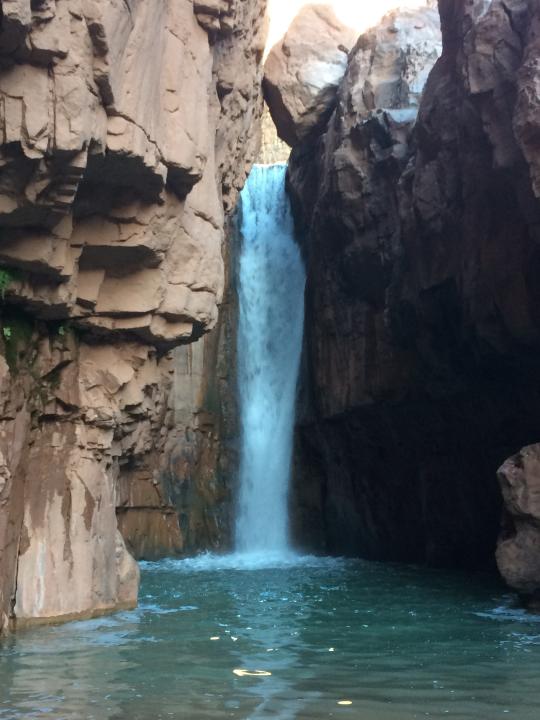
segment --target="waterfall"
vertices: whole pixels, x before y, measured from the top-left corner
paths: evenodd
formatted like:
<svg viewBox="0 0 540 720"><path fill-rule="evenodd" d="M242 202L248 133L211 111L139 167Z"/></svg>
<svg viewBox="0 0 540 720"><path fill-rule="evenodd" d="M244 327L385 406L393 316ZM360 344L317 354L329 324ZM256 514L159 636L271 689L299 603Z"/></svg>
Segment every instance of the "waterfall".
<svg viewBox="0 0 540 720"><path fill-rule="evenodd" d="M305 272L299 248L295 242L292 214L285 188L286 165L255 165L242 193L242 246L239 271L238 377L241 427L240 485L236 537L237 551L255 553L259 552L284 553L288 548L288 489L290 477L296 394L303 330Z"/></svg>

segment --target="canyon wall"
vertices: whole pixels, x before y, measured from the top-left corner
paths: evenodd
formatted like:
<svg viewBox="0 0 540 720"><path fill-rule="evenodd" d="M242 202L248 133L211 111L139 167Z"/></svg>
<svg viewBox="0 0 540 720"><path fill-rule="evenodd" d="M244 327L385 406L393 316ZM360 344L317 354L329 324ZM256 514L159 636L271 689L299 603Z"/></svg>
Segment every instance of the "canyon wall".
<svg viewBox="0 0 540 720"><path fill-rule="evenodd" d="M297 133L290 164L289 183L307 264L306 335L292 502L296 535L303 544L336 553L455 566L479 567L493 561L503 508L496 472L506 458L539 439L540 375L538 356L540 338L539 167L539 6L532 0L439 0L443 47L440 58L439 22L435 6L389 14L378 27L363 35L349 54L346 71L332 100L323 129L312 122L306 134ZM540 588L538 566L537 449L531 448L500 469L505 504L503 529L497 554L501 572L512 586L531 596ZM266 96L278 124L282 106L272 106L272 92Z"/></svg>
<svg viewBox="0 0 540 720"><path fill-rule="evenodd" d="M218 324L218 307L223 303L225 227L248 169L258 152L258 128L262 107L260 72L265 37L264 0L169 0L157 3L128 0L2 0L0 18L0 271L1 316L0 401L0 628L32 621L88 615L136 604L139 571L125 544L140 558L219 543L216 524L228 522L218 505L225 490L216 486L204 460L222 443L220 420L227 412L228 392L209 386L203 367L217 368L227 345L227 317ZM196 510L187 519L182 512L186 505ZM205 501L218 507L209 518Z"/></svg>

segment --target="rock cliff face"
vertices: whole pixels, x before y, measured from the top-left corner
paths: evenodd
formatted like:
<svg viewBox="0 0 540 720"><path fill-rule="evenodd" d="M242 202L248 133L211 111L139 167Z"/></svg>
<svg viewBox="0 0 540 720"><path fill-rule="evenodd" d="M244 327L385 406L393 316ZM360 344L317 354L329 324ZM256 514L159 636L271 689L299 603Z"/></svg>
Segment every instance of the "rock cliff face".
<svg viewBox="0 0 540 720"><path fill-rule="evenodd" d="M0 627L32 620L86 615L136 603L138 572L117 525L136 554L149 556L212 540L206 525L186 536L186 522L179 520L173 457L186 442L201 408L194 408L181 435L175 420L186 406L185 364L192 350L171 348L195 341L216 326L224 287L223 241L226 213L233 208L247 170L258 151L257 123L262 111L259 70L264 46L264 0L142 2L137 0L1 0L0 9L0 277L3 355L0 370Z"/></svg>
<svg viewBox="0 0 540 720"><path fill-rule="evenodd" d="M170 405L173 411L169 418L167 437L161 470L161 479L178 517L182 539L182 552L192 554L203 549L216 551L231 549L233 533L233 522L238 430L236 362L236 329L238 314L235 274L239 241L235 218L227 224L223 254L226 268L225 291L216 328L196 343L176 348L174 358L174 382Z"/></svg>
<svg viewBox="0 0 540 720"><path fill-rule="evenodd" d="M306 339L302 410L297 436L295 498L297 534L307 543L331 550L376 558L478 566L493 558L500 523L501 497L495 473L505 458L538 439L540 392L538 295L540 288L538 241L539 199L539 10L536 1L440 0L443 46L440 59L435 8L390 14L379 27L363 35L350 55L333 114L319 133L293 148L289 177L308 267ZM540 585L538 566L521 584L505 562L513 535L525 564L539 541L532 508L527 508L527 522L515 523L518 504L510 502L505 491L509 517L498 555L502 572L512 585L530 593ZM534 473L521 472L521 487ZM521 531L528 533L529 542L521 541Z"/></svg>

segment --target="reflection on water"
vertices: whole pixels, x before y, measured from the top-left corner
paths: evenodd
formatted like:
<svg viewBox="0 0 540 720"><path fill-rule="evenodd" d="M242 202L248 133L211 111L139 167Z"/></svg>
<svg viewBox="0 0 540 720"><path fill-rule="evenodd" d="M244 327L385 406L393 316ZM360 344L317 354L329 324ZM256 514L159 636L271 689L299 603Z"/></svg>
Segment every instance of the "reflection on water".
<svg viewBox="0 0 540 720"><path fill-rule="evenodd" d="M425 718L537 720L540 703L540 618L512 608L512 599L493 580L356 561L276 558L266 568L259 557L204 558L143 564L140 608L95 620L23 631L0 643L0 719L31 718L118 720L247 718L382 720Z"/></svg>

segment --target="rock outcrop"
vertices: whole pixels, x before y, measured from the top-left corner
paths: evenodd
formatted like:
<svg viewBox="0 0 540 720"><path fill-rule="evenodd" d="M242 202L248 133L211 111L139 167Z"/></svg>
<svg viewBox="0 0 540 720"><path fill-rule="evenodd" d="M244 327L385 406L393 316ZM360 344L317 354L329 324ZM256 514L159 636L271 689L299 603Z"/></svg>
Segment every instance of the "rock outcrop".
<svg viewBox="0 0 540 720"><path fill-rule="evenodd" d="M312 4L302 8L281 41L271 50L265 63L264 82L264 91L279 137L292 147L323 126L335 106L337 90L347 67L347 55L356 39L356 33L339 21L330 6Z"/></svg>
<svg viewBox="0 0 540 720"><path fill-rule="evenodd" d="M437 20L432 7L393 14L361 38L350 55L335 110L320 133L294 146L288 176L307 262L306 343L300 419L297 436L295 496L297 534L306 543L336 552L445 565L477 566L493 561L502 505L495 472L505 458L537 440L540 397L538 294L538 91L538 4L533 2L439 0L444 52L427 75L438 53ZM520 587L503 559L512 529L507 525L499 554L500 569L510 584Z"/></svg>
<svg viewBox="0 0 540 720"><path fill-rule="evenodd" d="M0 5L0 280L4 358L1 365L0 488L0 626L41 619L87 615L136 603L137 569L117 525L135 553L146 557L182 549L186 542L164 467L169 461L174 423L183 403L181 363L171 348L196 341L216 326L224 288L223 242L225 221L258 151L258 126L262 108L259 70L264 47L264 0L125 2L121 0L3 0Z"/></svg>
<svg viewBox="0 0 540 720"><path fill-rule="evenodd" d="M503 530L497 550L497 561L502 574L511 586L519 590L531 605L540 607L540 445L534 445L525 448L505 462L499 470L498 475L504 497L505 513Z"/></svg>

